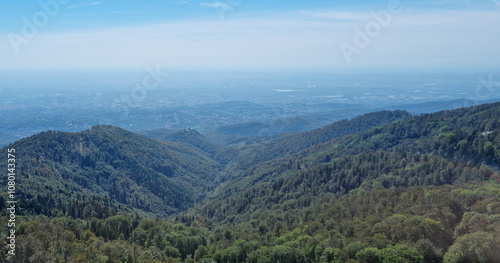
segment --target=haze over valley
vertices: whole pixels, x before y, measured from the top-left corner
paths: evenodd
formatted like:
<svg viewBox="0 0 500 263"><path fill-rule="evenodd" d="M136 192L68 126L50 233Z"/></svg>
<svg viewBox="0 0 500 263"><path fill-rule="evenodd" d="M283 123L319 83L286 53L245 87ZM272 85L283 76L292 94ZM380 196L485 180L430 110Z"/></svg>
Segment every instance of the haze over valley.
<svg viewBox="0 0 500 263"><path fill-rule="evenodd" d="M274 135L279 133L312 130L342 119L350 118L369 112L386 109L403 109L415 114L426 113L469 106L495 100L499 95L495 76L484 74L446 74L442 73L424 74L384 74L282 73L198 73L167 72L160 67L153 78L147 70L143 72L59 72L31 73L27 79L18 79L23 73L3 74L1 88L0 115L5 121L0 130L0 146L46 130L70 131L75 132L88 129L95 125L108 124L134 131L193 128L215 139L218 133L239 133L237 124L248 124L242 127L256 126L243 135ZM145 86L145 76L148 80Z"/></svg>

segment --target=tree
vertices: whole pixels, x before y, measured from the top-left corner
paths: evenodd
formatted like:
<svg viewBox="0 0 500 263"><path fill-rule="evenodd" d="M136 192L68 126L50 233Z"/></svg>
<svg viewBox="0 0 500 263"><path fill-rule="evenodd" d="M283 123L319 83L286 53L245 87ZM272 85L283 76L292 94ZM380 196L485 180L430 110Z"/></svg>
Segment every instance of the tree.
<svg viewBox="0 0 500 263"><path fill-rule="evenodd" d="M365 245L362 243L358 241L355 242L350 244L345 248L346 254L347 254L349 258L355 258L357 253L362 250L365 249Z"/></svg>
<svg viewBox="0 0 500 263"><path fill-rule="evenodd" d="M417 250L413 248L409 248L408 246L404 245L396 245L394 246L388 247L380 251L380 258L382 263L391 263L406 262L419 263L423 263L423 257Z"/></svg>
<svg viewBox="0 0 500 263"><path fill-rule="evenodd" d="M221 261L219 262L226 263L236 263L241 262L242 258L242 251L240 247L232 246L221 251Z"/></svg>
<svg viewBox="0 0 500 263"><path fill-rule="evenodd" d="M380 262L380 258L379 253L380 255L380 250L376 248L374 248L368 247L370 248L366 248L356 253L356 258L359 262L364 263L378 263Z"/></svg>
<svg viewBox="0 0 500 263"><path fill-rule="evenodd" d="M476 232L471 234L467 234L460 236L448 250L444 257L444 263L456 263L477 262L479 263L494 262L499 259L493 259L491 253L494 242L493 235L485 232Z"/></svg>
<svg viewBox="0 0 500 263"><path fill-rule="evenodd" d="M278 245L280 246L273 247L271 250L271 260L272 262L281 263L285 263L294 262L293 259L293 255L292 250L293 249L288 246L282 245Z"/></svg>
<svg viewBox="0 0 500 263"><path fill-rule="evenodd" d="M486 215L473 212L468 212L470 213L465 213L459 225L455 228L455 232L454 233L455 237L459 237L465 234L469 234L474 232L485 231L488 225L488 219Z"/></svg>

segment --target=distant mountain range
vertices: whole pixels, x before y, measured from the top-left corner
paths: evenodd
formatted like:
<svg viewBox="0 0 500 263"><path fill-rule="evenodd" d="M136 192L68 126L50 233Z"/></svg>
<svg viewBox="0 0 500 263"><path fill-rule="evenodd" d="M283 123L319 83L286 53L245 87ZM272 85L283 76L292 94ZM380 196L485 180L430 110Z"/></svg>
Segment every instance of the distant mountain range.
<svg viewBox="0 0 500 263"><path fill-rule="evenodd" d="M158 130L181 130L187 128L195 129L215 143L225 145L238 144L244 141L255 143L255 139L247 137L275 136L283 133L308 131L326 126L334 122L355 117L367 113L385 110L405 110L413 114L431 113L443 110L449 110L497 101L482 101L463 99L447 101L449 100L385 107L368 107L364 105L345 103L326 103L310 104L303 102L293 102L286 104L285 108L274 106L266 106L244 101L233 101L168 108L160 107L147 108L118 106L112 110L108 109L81 109L73 106L67 109L61 108L40 108L6 109L0 111L0 116L6 120L5 125L0 127L0 147L28 136L47 130L54 130L76 132L90 128L97 124L107 124L124 128L131 131L142 133L154 133Z"/></svg>

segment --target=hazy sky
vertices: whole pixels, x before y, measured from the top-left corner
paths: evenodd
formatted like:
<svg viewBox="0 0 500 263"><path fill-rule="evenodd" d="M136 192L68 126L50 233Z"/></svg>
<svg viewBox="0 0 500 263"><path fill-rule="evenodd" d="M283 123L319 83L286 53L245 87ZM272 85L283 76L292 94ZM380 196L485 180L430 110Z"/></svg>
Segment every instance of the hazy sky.
<svg viewBox="0 0 500 263"><path fill-rule="evenodd" d="M175 1L155 0L133 1L119 0L112 1L42 0L38 1L2 1L0 15L0 69L49 69L53 68L100 69L143 69L149 65L159 65L168 70L322 70L326 71L353 70L481 70L485 71L498 69L500 58L500 0L468 1L453 0L433 1L347 1L241 0L201 1L183 0Z"/></svg>

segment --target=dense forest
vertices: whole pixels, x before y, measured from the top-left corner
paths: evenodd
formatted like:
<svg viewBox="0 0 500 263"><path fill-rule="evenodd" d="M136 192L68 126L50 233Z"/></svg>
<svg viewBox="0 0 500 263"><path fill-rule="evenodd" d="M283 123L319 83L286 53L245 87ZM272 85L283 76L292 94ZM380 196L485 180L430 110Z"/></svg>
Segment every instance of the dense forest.
<svg viewBox="0 0 500 263"><path fill-rule="evenodd" d="M155 133L152 139L111 126L97 126L81 133L45 132L19 141L1 150L0 168L7 172L7 149L16 148L16 197L19 202L16 221L16 256L0 257L1 262L208 262L231 263L374 262L500 262L500 103L413 116L403 111L381 111L338 122L313 131L252 138L221 146L190 129L165 134ZM4 186L0 196L1 218L0 230L7 236L8 204ZM2 254L6 256L8 247L2 238ZM2 181L7 182L6 173L2 173Z"/></svg>

